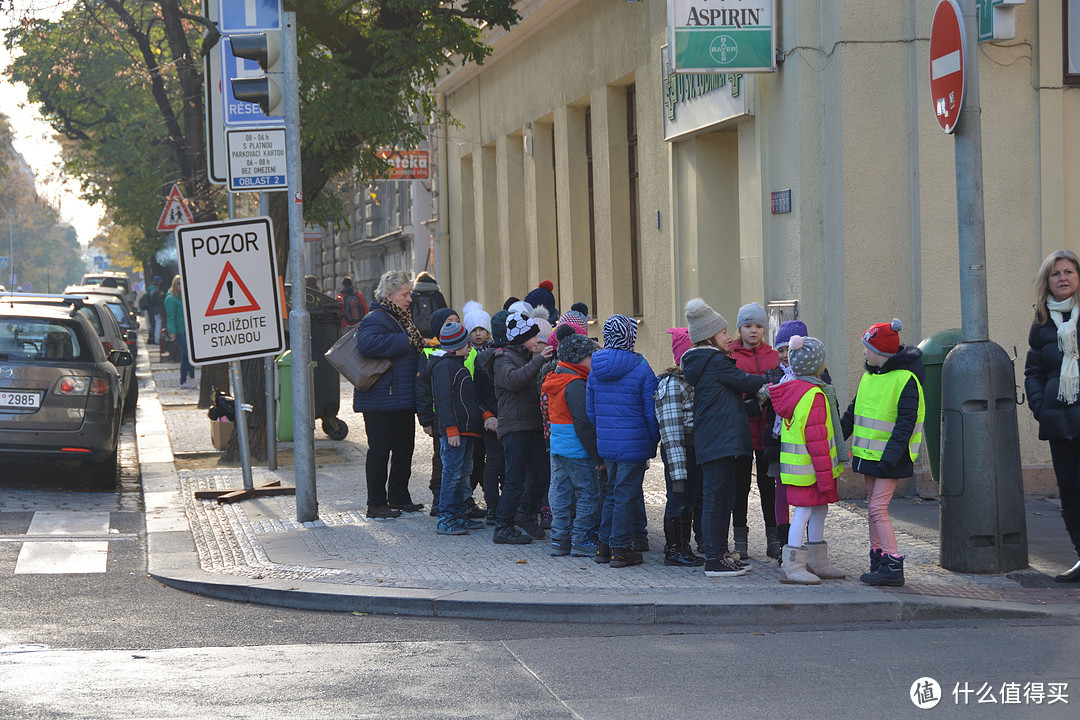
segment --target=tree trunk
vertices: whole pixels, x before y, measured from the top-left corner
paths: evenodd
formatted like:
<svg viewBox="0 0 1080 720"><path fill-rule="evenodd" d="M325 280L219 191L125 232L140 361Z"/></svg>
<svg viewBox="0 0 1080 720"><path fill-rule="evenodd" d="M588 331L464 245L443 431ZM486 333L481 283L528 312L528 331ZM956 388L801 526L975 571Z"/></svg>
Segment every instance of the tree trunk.
<svg viewBox="0 0 1080 720"><path fill-rule="evenodd" d="M252 406L252 411L246 414L249 457L252 462L266 462L268 455L265 391L265 361L262 357L241 361L241 374L245 404ZM235 431L226 449L219 459L219 466L240 463L239 433ZM238 417L241 411L237 408Z"/></svg>
<svg viewBox="0 0 1080 720"><path fill-rule="evenodd" d="M201 370L200 388L198 408L210 408L213 404L213 391L215 387L227 393L230 389L230 381L227 363L218 363L204 366Z"/></svg>

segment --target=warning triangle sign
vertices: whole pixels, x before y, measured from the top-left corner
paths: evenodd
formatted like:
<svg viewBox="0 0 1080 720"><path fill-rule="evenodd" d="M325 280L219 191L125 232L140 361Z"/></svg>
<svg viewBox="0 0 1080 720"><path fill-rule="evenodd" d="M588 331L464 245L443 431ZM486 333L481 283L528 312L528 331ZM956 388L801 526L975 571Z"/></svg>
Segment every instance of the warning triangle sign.
<svg viewBox="0 0 1080 720"><path fill-rule="evenodd" d="M227 260L205 313L206 317L257 311L261 309L259 305L233 267ZM243 298L239 298L242 293Z"/></svg>
<svg viewBox="0 0 1080 720"><path fill-rule="evenodd" d="M170 231L182 226L194 223L193 216L175 183L172 187L157 226L158 231Z"/></svg>

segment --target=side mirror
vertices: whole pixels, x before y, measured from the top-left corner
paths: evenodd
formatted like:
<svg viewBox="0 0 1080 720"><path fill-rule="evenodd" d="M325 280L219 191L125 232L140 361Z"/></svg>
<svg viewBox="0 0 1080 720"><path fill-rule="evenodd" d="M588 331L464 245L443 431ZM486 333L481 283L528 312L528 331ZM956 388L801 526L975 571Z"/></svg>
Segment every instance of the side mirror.
<svg viewBox="0 0 1080 720"><path fill-rule="evenodd" d="M109 354L109 361L118 368L132 365L132 357L129 352L122 350L112 350Z"/></svg>

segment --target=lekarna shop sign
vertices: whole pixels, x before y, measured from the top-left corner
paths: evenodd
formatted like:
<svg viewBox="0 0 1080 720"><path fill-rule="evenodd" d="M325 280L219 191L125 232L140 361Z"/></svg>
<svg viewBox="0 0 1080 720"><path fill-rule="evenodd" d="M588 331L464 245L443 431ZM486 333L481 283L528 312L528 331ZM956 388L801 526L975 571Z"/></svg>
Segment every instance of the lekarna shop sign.
<svg viewBox="0 0 1080 720"><path fill-rule="evenodd" d="M189 354L193 365L278 354L284 346L274 244L269 217L259 217L186 226L177 231Z"/></svg>

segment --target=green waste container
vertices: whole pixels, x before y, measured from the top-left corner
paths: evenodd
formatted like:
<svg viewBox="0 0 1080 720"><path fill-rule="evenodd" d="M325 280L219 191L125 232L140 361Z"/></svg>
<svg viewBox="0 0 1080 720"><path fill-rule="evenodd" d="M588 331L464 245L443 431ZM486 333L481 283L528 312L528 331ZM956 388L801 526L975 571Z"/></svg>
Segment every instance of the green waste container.
<svg viewBox="0 0 1080 720"><path fill-rule="evenodd" d="M289 442L293 440L292 384L291 375L291 351L287 350L275 359L278 383L277 418L276 417L277 440L281 442Z"/></svg>
<svg viewBox="0 0 1080 720"><path fill-rule="evenodd" d="M924 446L929 460L932 476L935 482L940 482L941 424L942 384L942 367L946 356L962 339L962 331L958 329L947 329L934 334L922 340L918 346L923 352L922 359L926 376L924 391L926 410L924 422Z"/></svg>

